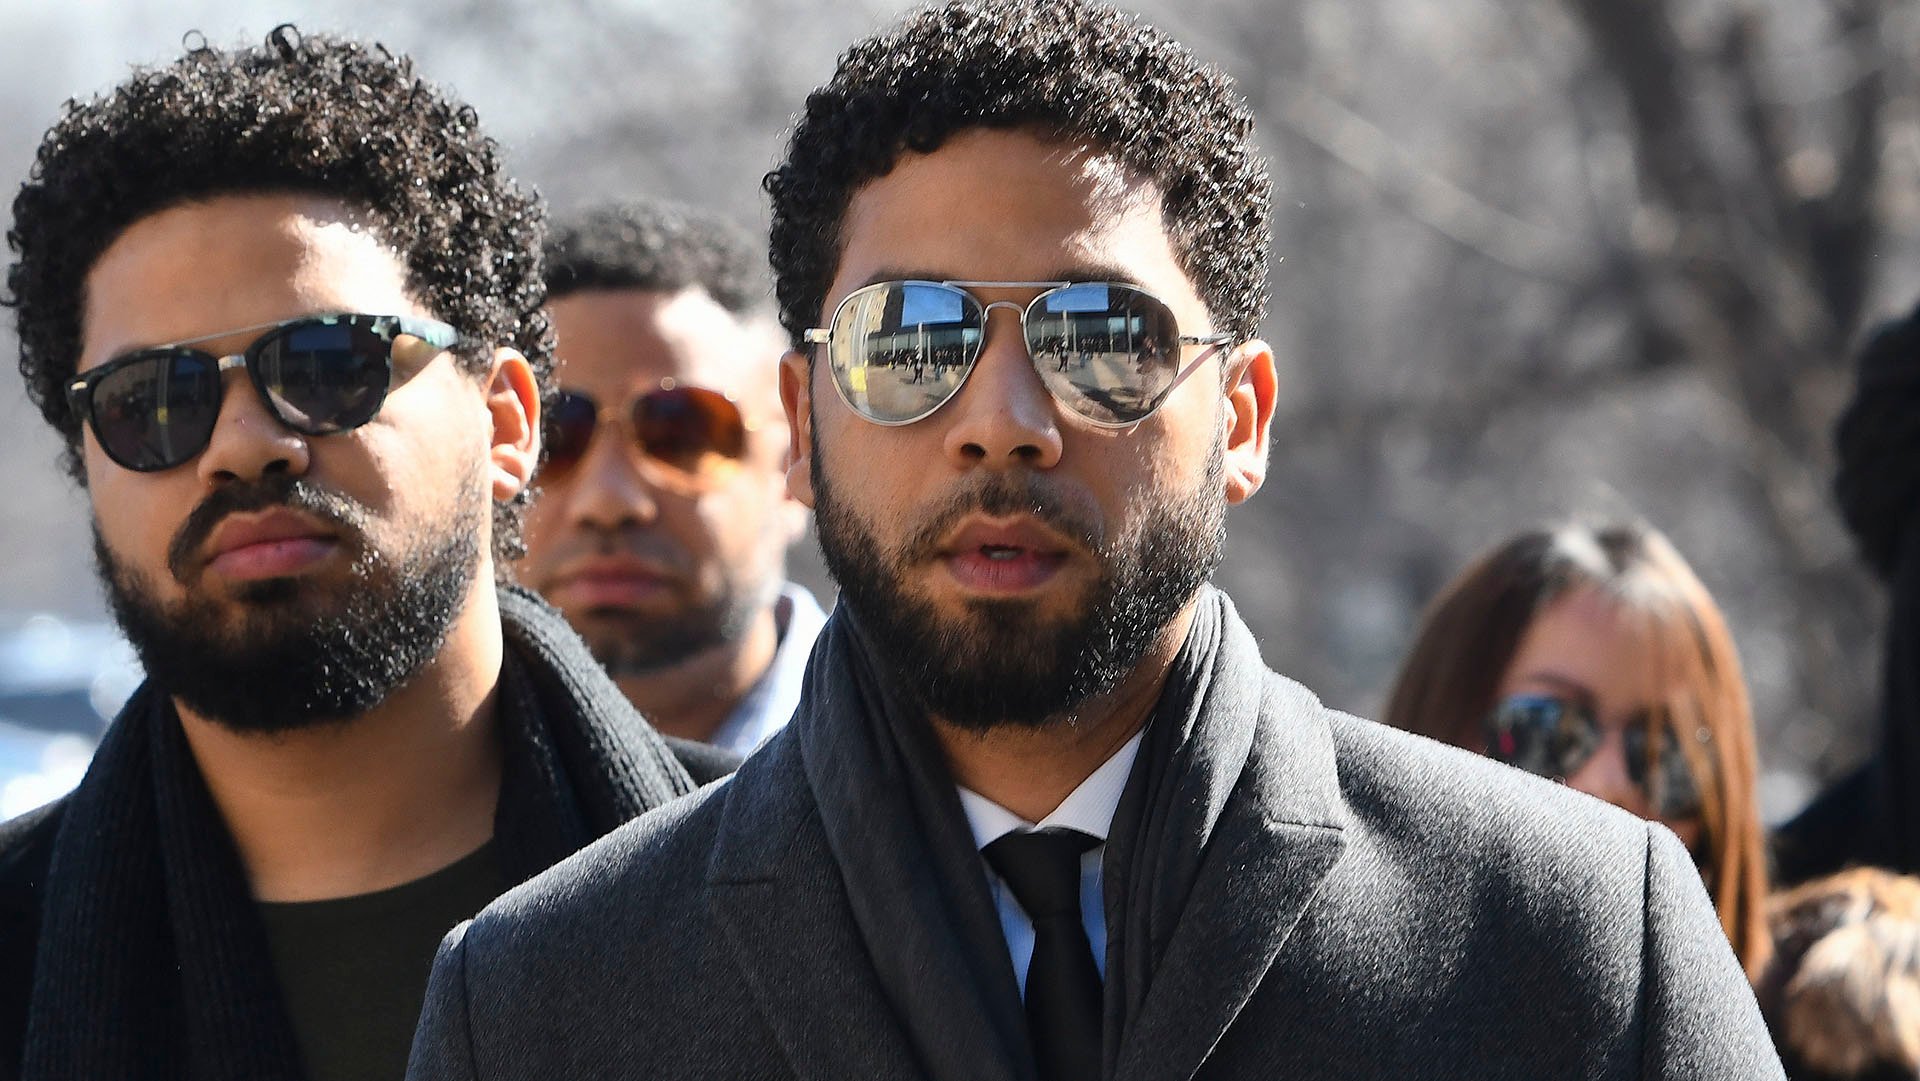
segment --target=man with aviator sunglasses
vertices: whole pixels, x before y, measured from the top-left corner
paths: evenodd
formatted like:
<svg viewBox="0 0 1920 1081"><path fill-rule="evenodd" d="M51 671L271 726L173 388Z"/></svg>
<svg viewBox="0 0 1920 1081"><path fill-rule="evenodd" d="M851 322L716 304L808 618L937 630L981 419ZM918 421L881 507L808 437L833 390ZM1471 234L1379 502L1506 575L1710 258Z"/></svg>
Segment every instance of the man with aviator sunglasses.
<svg viewBox="0 0 1920 1081"><path fill-rule="evenodd" d="M253 49L200 48L63 112L15 202L9 282L30 396L66 442L67 463L91 498L99 570L115 614L148 672L71 796L0 827L0 1078L375 1078L401 1074L435 943L457 920L616 825L695 787L680 757L709 775L729 765L705 746L671 746L635 713L557 613L500 577L518 547L527 486L539 452L540 384L551 373L551 335L539 308L543 210L507 177L471 114L382 47L279 29Z"/></svg>
<svg viewBox="0 0 1920 1081"><path fill-rule="evenodd" d="M1760 1016L1685 851L1670 834L1533 777L1332 711L1269 668L1227 597L1206 583L1222 556L1227 510L1261 487L1278 390L1274 355L1256 333L1264 313L1270 186L1245 103L1223 75L1150 26L1083 0L963 0L920 12L850 48L801 113L782 164L768 177L776 290L791 345L779 377L791 429L789 490L809 505L841 598L817 642L795 718L727 782L631 824L450 934L437 960L409 1077L883 1078L1073 1081L1107 1078L1780 1078Z"/></svg>
<svg viewBox="0 0 1920 1081"><path fill-rule="evenodd" d="M785 551L805 528L806 509L785 492L786 429L772 375L782 345L768 306L761 262L746 239L721 220L663 202L638 199L584 211L556 227L548 246L548 303L557 336L559 394L547 410L545 459L536 480L541 494L529 514L528 551L517 567L521 579L561 609L632 702L662 731L746 755L787 722L796 704L808 654L825 616L809 591L785 578Z"/></svg>

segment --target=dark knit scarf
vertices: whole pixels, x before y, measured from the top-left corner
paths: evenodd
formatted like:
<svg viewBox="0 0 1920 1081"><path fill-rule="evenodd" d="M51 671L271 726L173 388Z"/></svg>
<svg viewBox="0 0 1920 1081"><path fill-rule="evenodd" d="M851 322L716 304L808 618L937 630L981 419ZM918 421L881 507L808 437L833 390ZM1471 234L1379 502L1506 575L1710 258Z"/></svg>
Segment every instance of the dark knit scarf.
<svg viewBox="0 0 1920 1081"><path fill-rule="evenodd" d="M951 775L929 725L896 681L912 674L881 673L852 613L840 606L815 647L802 706L793 723L829 843L887 1000L893 1004L928 1077L940 1081L1032 1081L1035 1075L1015 976L976 847ZM1198 599L1193 624L1151 717L1114 820L1103 858L1107 923L1105 1071L1112 1073L1129 1018L1137 1014L1179 919L1214 825L1249 756L1266 674L1253 639L1224 595L1207 586Z"/></svg>
<svg viewBox="0 0 1920 1081"><path fill-rule="evenodd" d="M1907 532L1904 555L1889 571L1891 593L1883 655L1879 749L1867 762L1812 805L1795 824L1805 831L1785 834L1799 845L1789 853L1807 857L1797 862L1783 858L1782 875L1795 881L1834 872L1853 863L1864 863L1906 874L1920 874L1920 530Z"/></svg>
<svg viewBox="0 0 1920 1081"><path fill-rule="evenodd" d="M1875 861L1906 874L1920 873L1920 528L1906 538L1906 552L1893 579L1883 664L1882 751L1876 778L1874 831L1877 851L1871 854Z"/></svg>
<svg viewBox="0 0 1920 1081"><path fill-rule="evenodd" d="M22 1074L32 1081L152 1078L206 1081L291 1081L301 1076L297 1050L243 868L166 695L148 683L119 714L65 810L48 873ZM644 724L555 611L524 592L507 588L499 595L506 645L498 707L505 762L494 840L506 873L515 881L530 877L617 825L692 788L657 733Z"/></svg>

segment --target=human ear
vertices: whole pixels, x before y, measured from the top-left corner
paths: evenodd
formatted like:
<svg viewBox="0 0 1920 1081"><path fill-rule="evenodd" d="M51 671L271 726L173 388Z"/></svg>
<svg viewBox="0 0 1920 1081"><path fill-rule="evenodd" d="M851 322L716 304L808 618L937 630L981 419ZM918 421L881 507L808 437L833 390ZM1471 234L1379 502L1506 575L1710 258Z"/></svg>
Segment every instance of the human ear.
<svg viewBox="0 0 1920 1081"><path fill-rule="evenodd" d="M1237 348L1228 362L1231 382L1227 389L1223 423L1227 425L1224 454L1225 497L1229 504L1238 504L1250 498L1264 483L1270 446L1270 430L1277 402L1277 370L1271 346L1263 340L1251 339Z"/></svg>
<svg viewBox="0 0 1920 1081"><path fill-rule="evenodd" d="M496 349L485 390L487 408L491 419L490 476L493 499L500 502L510 501L529 485L538 460L540 451L540 394L531 363L518 351L509 347Z"/></svg>
<svg viewBox="0 0 1920 1081"><path fill-rule="evenodd" d="M779 389L783 408L788 422L789 442L787 457L787 492L792 499L809 508L814 507L814 496L810 447L813 420L811 407L810 358L802 352L788 350L780 360Z"/></svg>

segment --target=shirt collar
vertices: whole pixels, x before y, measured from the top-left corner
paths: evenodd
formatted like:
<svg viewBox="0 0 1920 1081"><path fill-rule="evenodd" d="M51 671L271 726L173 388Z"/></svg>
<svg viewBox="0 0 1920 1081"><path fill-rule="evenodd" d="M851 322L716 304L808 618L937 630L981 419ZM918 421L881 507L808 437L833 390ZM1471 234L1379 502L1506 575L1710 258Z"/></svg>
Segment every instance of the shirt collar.
<svg viewBox="0 0 1920 1081"><path fill-rule="evenodd" d="M982 848L1010 832L1057 827L1071 829L1105 840L1143 737L1144 728L1138 732L1083 781L1042 822L1032 823L963 786L956 787L977 847Z"/></svg>
<svg viewBox="0 0 1920 1081"><path fill-rule="evenodd" d="M789 721L800 696L811 648L825 622L826 615L810 592L790 581L784 585L774 608L779 645L769 666L707 742L742 755L749 755Z"/></svg>

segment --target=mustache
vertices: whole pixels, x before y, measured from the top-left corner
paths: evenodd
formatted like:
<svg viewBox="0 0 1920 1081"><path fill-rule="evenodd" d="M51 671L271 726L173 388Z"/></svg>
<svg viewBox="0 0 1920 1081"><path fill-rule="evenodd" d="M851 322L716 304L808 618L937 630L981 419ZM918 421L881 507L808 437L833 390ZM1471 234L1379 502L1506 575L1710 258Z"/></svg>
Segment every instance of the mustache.
<svg viewBox="0 0 1920 1081"><path fill-rule="evenodd" d="M998 518L1024 514L1036 519L1097 556L1103 551L1104 537L1097 521L1066 498L1052 480L1031 472L984 477L966 486L943 501L922 526L913 532L900 548L907 562L935 559L943 539L967 516L976 513Z"/></svg>
<svg viewBox="0 0 1920 1081"><path fill-rule="evenodd" d="M588 525L579 530L581 540L575 545L569 545L566 551L604 557L624 556L656 564L677 573L682 572L688 557L684 548L651 528L630 526L612 527Z"/></svg>
<svg viewBox="0 0 1920 1081"><path fill-rule="evenodd" d="M371 516L365 507L348 497L319 488L294 475L273 473L251 482L234 481L218 489L196 506L173 536L167 551L167 569L177 581L188 585L199 571L196 554L202 549L217 526L232 514L255 512L271 508L285 508L302 512L340 530L354 540L362 535Z"/></svg>
<svg viewBox="0 0 1920 1081"><path fill-rule="evenodd" d="M618 530L596 529L588 531L588 540L585 545L593 555L626 555L661 565L678 566L685 556L674 541L667 540L649 528L622 528Z"/></svg>

